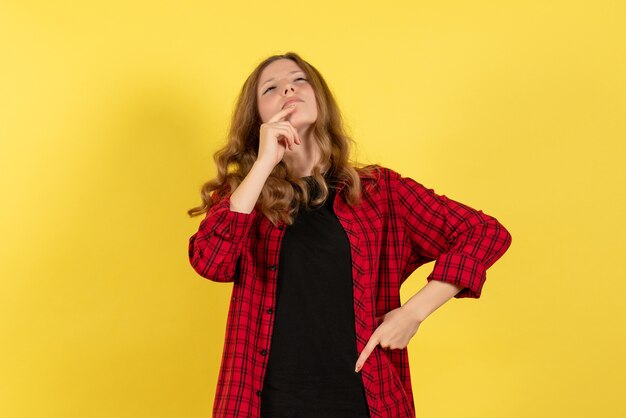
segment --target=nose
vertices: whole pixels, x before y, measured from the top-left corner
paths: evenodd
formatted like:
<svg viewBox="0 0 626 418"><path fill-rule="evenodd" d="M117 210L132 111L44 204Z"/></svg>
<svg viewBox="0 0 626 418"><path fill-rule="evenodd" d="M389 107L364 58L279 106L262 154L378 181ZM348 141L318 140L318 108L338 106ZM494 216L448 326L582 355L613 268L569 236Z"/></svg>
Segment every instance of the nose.
<svg viewBox="0 0 626 418"><path fill-rule="evenodd" d="M291 90L293 92L295 91L293 87L294 86L288 85L290 86L285 87L284 92L286 95L288 91Z"/></svg>

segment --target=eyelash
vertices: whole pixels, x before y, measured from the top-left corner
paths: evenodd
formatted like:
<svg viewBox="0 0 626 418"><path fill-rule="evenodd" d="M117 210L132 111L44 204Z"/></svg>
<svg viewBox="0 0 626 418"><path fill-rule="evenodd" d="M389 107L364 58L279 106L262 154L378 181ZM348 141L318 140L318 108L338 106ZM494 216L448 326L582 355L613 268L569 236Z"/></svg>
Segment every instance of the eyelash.
<svg viewBox="0 0 626 418"><path fill-rule="evenodd" d="M274 88L274 86L270 86L272 87L268 87L263 93L263 94L267 93L270 89ZM295 79L297 80L301 79L307 81L307 79L303 77L299 77Z"/></svg>

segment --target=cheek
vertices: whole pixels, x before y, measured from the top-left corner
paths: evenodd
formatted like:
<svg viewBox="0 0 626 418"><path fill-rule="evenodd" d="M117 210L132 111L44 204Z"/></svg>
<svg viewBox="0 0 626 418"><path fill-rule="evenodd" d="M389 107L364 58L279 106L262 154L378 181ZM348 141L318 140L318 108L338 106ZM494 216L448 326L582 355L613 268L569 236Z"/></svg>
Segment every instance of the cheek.
<svg viewBox="0 0 626 418"><path fill-rule="evenodd" d="M258 106L258 110L260 118L261 118L262 122L265 122L270 119L272 115L269 113L271 113L269 107L266 103L259 102Z"/></svg>
<svg viewBox="0 0 626 418"><path fill-rule="evenodd" d="M317 111L317 104L315 100L315 99L314 95L311 100L308 104L309 104L309 109L310 113L316 117L317 117L318 112Z"/></svg>
<svg viewBox="0 0 626 418"><path fill-rule="evenodd" d="M315 95L312 89L311 90L310 88L309 97L307 101L310 106L311 111L317 113L317 104Z"/></svg>

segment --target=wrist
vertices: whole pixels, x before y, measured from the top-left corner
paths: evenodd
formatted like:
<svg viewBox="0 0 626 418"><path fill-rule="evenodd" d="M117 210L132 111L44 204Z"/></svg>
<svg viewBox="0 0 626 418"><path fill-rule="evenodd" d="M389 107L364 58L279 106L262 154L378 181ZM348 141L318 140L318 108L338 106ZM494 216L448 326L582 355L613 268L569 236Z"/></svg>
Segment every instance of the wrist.
<svg viewBox="0 0 626 418"><path fill-rule="evenodd" d="M420 323L424 321L428 315L428 313L418 302L415 298L412 298L403 305L402 306L406 314L412 321Z"/></svg>
<svg viewBox="0 0 626 418"><path fill-rule="evenodd" d="M268 177L273 170L274 166L269 162L257 159L253 164L252 170L263 172L263 174L267 174Z"/></svg>

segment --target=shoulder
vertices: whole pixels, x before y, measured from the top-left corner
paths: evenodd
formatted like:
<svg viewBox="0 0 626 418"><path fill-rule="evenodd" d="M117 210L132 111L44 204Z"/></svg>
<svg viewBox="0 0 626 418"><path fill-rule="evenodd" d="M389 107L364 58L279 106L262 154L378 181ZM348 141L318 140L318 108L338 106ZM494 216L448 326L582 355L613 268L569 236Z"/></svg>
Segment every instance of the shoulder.
<svg viewBox="0 0 626 418"><path fill-rule="evenodd" d="M398 172L388 167L383 166L379 164L371 164L357 169L359 175L363 183L377 184L382 187L387 187L392 186L404 177Z"/></svg>
<svg viewBox="0 0 626 418"><path fill-rule="evenodd" d="M377 164L371 166L370 175L362 176L363 188L368 195L372 196L377 195L382 196L392 205L400 204L401 205L414 204L428 197L433 197L440 198L435 194L433 189L426 186L421 182L394 169Z"/></svg>
<svg viewBox="0 0 626 418"><path fill-rule="evenodd" d="M394 200L394 196L402 187L406 178L396 171L388 167L383 166L379 164L371 164L363 167L357 168L361 182L361 190L364 195L373 200L381 199L390 203Z"/></svg>

